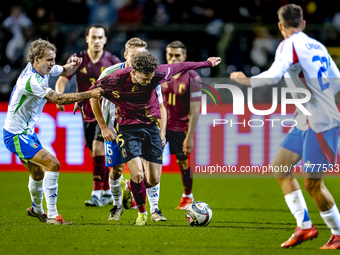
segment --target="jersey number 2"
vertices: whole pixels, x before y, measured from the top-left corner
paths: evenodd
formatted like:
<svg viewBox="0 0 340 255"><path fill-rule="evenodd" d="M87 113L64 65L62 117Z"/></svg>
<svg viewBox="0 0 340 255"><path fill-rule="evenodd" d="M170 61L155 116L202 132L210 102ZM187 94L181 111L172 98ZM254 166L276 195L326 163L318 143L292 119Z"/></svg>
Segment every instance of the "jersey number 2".
<svg viewBox="0 0 340 255"><path fill-rule="evenodd" d="M320 61L322 65L319 70L317 76L318 76L318 80L321 90L322 91L328 88L329 88L329 83L323 83L322 78L322 73L327 71L328 67L328 63L327 58L323 56L321 57L317 55L312 57L312 62L319 61Z"/></svg>

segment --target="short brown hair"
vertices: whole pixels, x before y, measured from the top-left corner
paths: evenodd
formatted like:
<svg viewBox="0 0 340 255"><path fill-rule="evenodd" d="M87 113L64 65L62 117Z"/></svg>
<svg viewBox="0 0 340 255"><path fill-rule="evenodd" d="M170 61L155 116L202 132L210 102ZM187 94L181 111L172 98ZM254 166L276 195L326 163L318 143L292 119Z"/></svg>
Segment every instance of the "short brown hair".
<svg viewBox="0 0 340 255"><path fill-rule="evenodd" d="M93 24L89 26L88 26L85 31L85 36L88 36L91 28L101 28L105 31L104 32L105 37L107 37L107 33L105 27L101 26L102 25Z"/></svg>
<svg viewBox="0 0 340 255"><path fill-rule="evenodd" d="M298 5L292 4L288 4L279 8L278 13L279 20L281 21L284 27L288 28L290 27L297 28L301 27L303 20L303 13L302 8Z"/></svg>
<svg viewBox="0 0 340 255"><path fill-rule="evenodd" d="M182 53L185 54L187 53L187 49L185 45L181 41L177 40L174 41L168 44L166 48L182 48Z"/></svg>
<svg viewBox="0 0 340 255"><path fill-rule="evenodd" d="M55 54L57 50L55 45L47 41L42 39L38 39L38 40L32 42L29 48L28 61L32 63L33 65L35 57L39 58L43 58L45 54L46 50L51 50L55 52Z"/></svg>
<svg viewBox="0 0 340 255"><path fill-rule="evenodd" d="M125 51L128 51L128 49L137 47L140 48L144 47L146 50L147 46L147 43L139 38L138 37L134 37L132 38L126 42L125 47Z"/></svg>
<svg viewBox="0 0 340 255"><path fill-rule="evenodd" d="M158 67L158 64L156 59L151 53L147 52L140 52L136 54L132 57L131 65L132 67L135 71L145 74L149 74L152 73L156 71Z"/></svg>

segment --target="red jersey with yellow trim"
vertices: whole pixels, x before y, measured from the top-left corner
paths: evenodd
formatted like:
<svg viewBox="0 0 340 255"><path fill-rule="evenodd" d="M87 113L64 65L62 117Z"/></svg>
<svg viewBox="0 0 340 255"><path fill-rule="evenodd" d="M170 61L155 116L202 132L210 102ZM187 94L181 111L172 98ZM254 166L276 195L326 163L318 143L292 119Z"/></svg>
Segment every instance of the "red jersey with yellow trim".
<svg viewBox="0 0 340 255"><path fill-rule="evenodd" d="M188 130L189 115L190 107L190 102L201 101L201 90L198 88L202 86L197 82L202 82L200 77L194 70L190 70L183 73L173 76L171 80L167 82L162 83L163 102L165 107L167 111L167 129L178 132L183 132Z"/></svg>
<svg viewBox="0 0 340 255"><path fill-rule="evenodd" d="M99 77L103 70L108 67L121 62L118 57L106 51L104 51L100 59L95 63L93 63L88 55L87 50L77 53L76 53L69 57L67 63L69 63L72 56L75 56L83 58L83 62L82 63L77 70L73 75L67 77L69 81L74 75L76 75L77 85L77 92L81 92L86 91L90 88ZM85 117L86 118L82 117L84 122L92 122L96 121L91 108L89 101L83 104L83 109Z"/></svg>
<svg viewBox="0 0 340 255"><path fill-rule="evenodd" d="M155 92L157 86L162 83L171 79L174 74L194 69L211 67L211 61L206 61L204 62L185 62L173 64L161 65L158 68L150 83L145 86L138 84L133 84L130 75L133 67L128 67L117 70L94 83L94 84L90 89L97 87L102 87L105 91L103 96L115 104L117 108L116 114L116 118L119 125L141 124L142 123L150 124L151 121L148 115L161 119L161 115L159 109L159 104L157 96Z"/></svg>

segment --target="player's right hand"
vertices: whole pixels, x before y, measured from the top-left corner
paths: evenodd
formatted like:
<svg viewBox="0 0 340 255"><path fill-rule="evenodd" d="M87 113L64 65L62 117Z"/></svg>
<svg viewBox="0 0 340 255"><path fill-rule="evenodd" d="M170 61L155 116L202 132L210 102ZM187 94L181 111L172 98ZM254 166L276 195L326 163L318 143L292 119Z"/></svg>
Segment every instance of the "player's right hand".
<svg viewBox="0 0 340 255"><path fill-rule="evenodd" d="M74 105L73 115L75 115L75 114L79 109L81 113L82 114L83 118L86 118L85 114L84 114L82 106L79 106L78 102L77 101Z"/></svg>
<svg viewBox="0 0 340 255"><path fill-rule="evenodd" d="M103 88L96 88L92 90L90 90L91 98L95 98L100 99L100 98L105 92Z"/></svg>
<svg viewBox="0 0 340 255"><path fill-rule="evenodd" d="M115 135L111 129L107 126L105 128L104 126L101 130L102 135L104 140L106 141L110 141L108 142L115 140L115 138L116 140Z"/></svg>
<svg viewBox="0 0 340 255"><path fill-rule="evenodd" d="M63 105L59 105L57 104L56 106L59 111L65 111L65 109Z"/></svg>
<svg viewBox="0 0 340 255"><path fill-rule="evenodd" d="M219 57L210 57L206 60L209 61L212 63L212 67L214 67L221 63L221 58Z"/></svg>

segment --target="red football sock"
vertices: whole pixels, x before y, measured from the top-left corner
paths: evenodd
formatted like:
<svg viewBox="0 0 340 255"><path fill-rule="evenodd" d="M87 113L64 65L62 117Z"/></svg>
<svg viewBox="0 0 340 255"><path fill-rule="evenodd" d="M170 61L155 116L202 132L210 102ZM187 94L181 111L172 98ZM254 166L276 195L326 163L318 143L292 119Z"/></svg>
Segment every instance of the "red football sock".
<svg viewBox="0 0 340 255"><path fill-rule="evenodd" d="M107 168L105 179L104 183L103 190L109 190L110 189L109 180L109 169Z"/></svg>
<svg viewBox="0 0 340 255"><path fill-rule="evenodd" d="M146 189L143 181L140 183L136 183L131 180L130 179L131 190L135 199L139 213L145 213L146 211L145 207L146 197Z"/></svg>
<svg viewBox="0 0 340 255"><path fill-rule="evenodd" d="M184 194L188 195L191 194L192 190L192 186L193 180L191 177L191 169L189 166L189 168L185 170L181 169L181 173L182 181L184 188Z"/></svg>
<svg viewBox="0 0 340 255"><path fill-rule="evenodd" d="M105 165L105 157L103 156L97 156L93 157L93 190L102 190L104 186L104 182L106 177L107 169L107 168Z"/></svg>

